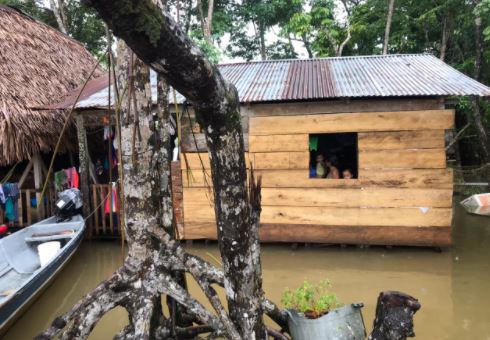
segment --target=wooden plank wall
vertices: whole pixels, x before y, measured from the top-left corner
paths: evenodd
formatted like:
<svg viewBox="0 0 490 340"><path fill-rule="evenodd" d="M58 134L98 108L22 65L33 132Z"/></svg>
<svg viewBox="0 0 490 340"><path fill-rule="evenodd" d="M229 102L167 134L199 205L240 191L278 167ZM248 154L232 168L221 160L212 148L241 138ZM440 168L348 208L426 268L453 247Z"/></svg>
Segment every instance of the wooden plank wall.
<svg viewBox="0 0 490 340"><path fill-rule="evenodd" d="M446 160L444 146L444 130L452 127L454 120L454 110L433 110L401 111L249 117L249 151L246 155L262 179L262 192L261 239L269 241L425 245L449 245L452 213L452 171L446 168ZM309 179L309 159L308 142L310 133L333 133L338 132L358 132L358 146L359 178L351 180ZM217 237L211 188L205 183L211 183L209 170L203 170L197 154L187 153L188 166L183 165L184 171L191 167L191 176L183 174L184 196L184 238L189 239ZM206 160L204 168L209 169L207 153L201 153L201 158Z"/></svg>

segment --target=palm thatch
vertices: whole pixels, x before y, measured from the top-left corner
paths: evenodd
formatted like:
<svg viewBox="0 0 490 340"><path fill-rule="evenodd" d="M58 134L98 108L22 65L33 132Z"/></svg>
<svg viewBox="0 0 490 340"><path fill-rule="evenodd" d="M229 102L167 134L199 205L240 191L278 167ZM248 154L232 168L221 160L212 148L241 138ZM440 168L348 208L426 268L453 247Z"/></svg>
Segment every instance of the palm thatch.
<svg viewBox="0 0 490 340"><path fill-rule="evenodd" d="M96 61L82 44L55 29L32 18L10 7L0 6L0 166L11 164L31 157L34 152L47 152L54 148L66 117L60 111L36 111L29 108L39 107L57 101L65 94L83 83L95 65ZM93 76L98 76L103 73L98 69Z"/></svg>

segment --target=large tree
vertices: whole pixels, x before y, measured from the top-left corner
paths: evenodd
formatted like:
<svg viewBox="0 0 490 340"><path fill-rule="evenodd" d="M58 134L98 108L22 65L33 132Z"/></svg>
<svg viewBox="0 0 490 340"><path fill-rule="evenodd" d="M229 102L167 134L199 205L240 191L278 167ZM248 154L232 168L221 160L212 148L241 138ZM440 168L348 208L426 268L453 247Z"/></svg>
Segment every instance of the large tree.
<svg viewBox="0 0 490 340"><path fill-rule="evenodd" d="M285 328L284 315L270 302L264 299L262 289L258 228L260 212L260 187L252 180L248 188L238 96L235 87L224 80L216 68L181 30L171 16L158 10L152 1L102 1L91 2L116 35L124 40L140 60L165 76L170 84L192 101L201 125L205 132L211 163L219 244L224 273L202 260L186 253L178 242L173 241L167 226L171 213L170 204L162 205L159 197L168 195L170 179L167 171L161 171L161 167L168 169L168 150L160 146L161 132L155 131L155 126L165 127L165 117L156 125L150 113L145 65L134 62L132 67L138 76L119 79L120 89L127 87L134 109L122 116L124 124L121 131L124 177L125 229L129 245L129 252L123 266L66 314L56 319L51 327L40 336L51 337L63 331L63 338L86 338L103 314L117 306L125 307L130 317L130 325L120 333L120 338L146 338L171 336L173 321L163 317L158 297L164 293L183 306L192 317L204 326L197 328L176 328L178 335L206 331L232 339L264 339L268 336L262 317L264 310ZM186 291L172 275L176 271L191 273L210 301L216 314L207 310ZM217 296L212 284L224 285L228 306L228 313ZM119 53L119 65L130 63L124 53Z"/></svg>

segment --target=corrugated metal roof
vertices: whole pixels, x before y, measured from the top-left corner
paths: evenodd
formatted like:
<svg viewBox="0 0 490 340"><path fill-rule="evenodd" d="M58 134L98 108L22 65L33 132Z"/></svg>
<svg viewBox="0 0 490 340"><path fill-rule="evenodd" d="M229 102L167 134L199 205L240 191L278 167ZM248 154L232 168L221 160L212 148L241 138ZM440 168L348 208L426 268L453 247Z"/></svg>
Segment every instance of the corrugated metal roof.
<svg viewBox="0 0 490 340"><path fill-rule="evenodd" d="M453 96L490 96L490 88L476 81L453 68L432 55L424 54L363 56L307 59L261 61L243 63L223 64L218 66L225 79L236 85L241 103L310 100L316 100L348 97L352 98L369 97ZM107 86L85 98L77 104L77 108L107 107ZM156 75L153 71L151 75L153 100L156 101ZM183 103L184 97L179 94L177 101ZM62 105L67 108L66 101ZM173 101L172 94L169 100Z"/></svg>

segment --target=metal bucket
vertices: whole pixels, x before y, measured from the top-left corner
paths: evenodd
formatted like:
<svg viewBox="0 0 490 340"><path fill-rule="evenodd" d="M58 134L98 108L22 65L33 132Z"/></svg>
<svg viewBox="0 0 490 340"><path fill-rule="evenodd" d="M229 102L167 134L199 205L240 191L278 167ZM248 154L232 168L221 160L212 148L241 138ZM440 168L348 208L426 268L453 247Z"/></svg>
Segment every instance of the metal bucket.
<svg viewBox="0 0 490 340"><path fill-rule="evenodd" d="M309 319L304 317L304 315L292 310L287 311L289 315L288 322L289 329L293 340L364 340L366 335L365 328L362 316L361 309L364 305L361 303L342 306L317 319Z"/></svg>

